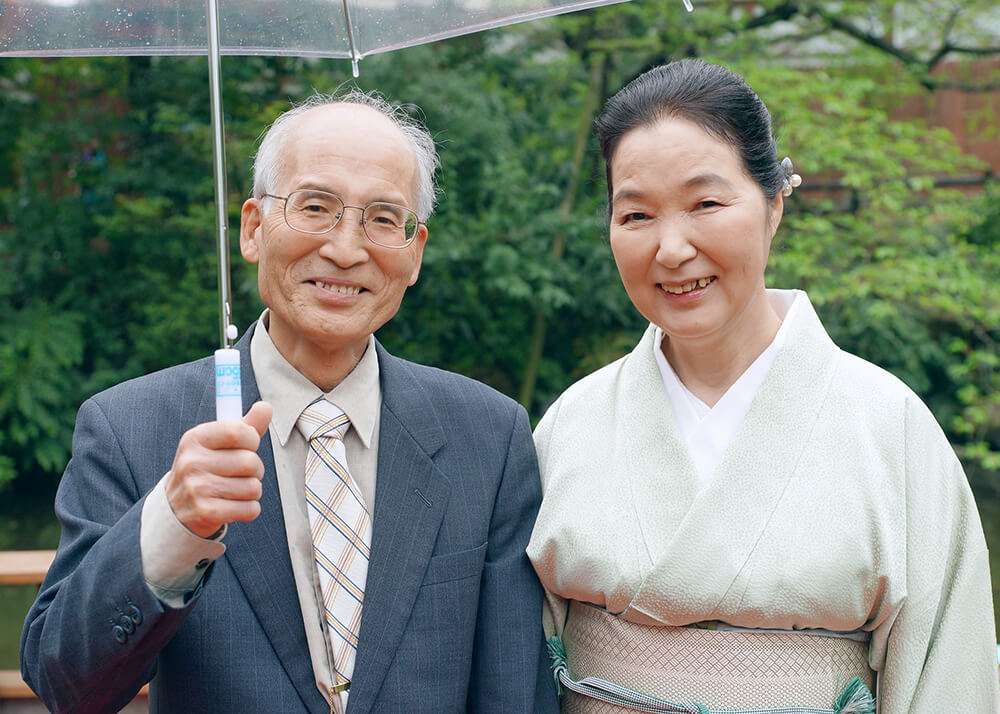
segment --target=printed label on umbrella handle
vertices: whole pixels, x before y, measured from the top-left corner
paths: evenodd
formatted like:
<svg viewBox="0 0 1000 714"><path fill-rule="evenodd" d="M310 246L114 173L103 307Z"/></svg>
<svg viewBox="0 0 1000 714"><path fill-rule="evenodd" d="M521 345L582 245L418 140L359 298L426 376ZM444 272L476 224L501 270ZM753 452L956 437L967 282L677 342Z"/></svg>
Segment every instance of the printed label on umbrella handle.
<svg viewBox="0 0 1000 714"><path fill-rule="evenodd" d="M215 352L215 381L216 403L216 419L220 421L240 421L243 416L241 381L240 352L234 349L220 349Z"/></svg>

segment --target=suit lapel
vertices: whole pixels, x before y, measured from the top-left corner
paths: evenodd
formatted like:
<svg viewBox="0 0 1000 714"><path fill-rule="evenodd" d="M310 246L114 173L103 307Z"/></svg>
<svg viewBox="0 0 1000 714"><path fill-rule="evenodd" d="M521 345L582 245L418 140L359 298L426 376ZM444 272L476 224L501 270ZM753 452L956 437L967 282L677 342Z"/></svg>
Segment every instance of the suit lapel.
<svg viewBox="0 0 1000 714"><path fill-rule="evenodd" d="M289 553L270 435L262 439L258 452L265 466L260 516L252 523L231 523L226 538L227 551L225 555L278 658L300 696L306 709L313 712L326 712L328 708L316 685ZM251 327L237 345L241 355L242 389L244 411L260 398L250 357ZM214 404L210 404L208 420L214 419Z"/></svg>
<svg viewBox="0 0 1000 714"><path fill-rule="evenodd" d="M447 479L435 466L431 457L445 443L444 434L428 396L404 362L393 357L377 345L383 401L380 418L377 477L371 556L366 586L358 649L349 702L351 714L371 711L404 632L426 570L443 516L450 489Z"/></svg>

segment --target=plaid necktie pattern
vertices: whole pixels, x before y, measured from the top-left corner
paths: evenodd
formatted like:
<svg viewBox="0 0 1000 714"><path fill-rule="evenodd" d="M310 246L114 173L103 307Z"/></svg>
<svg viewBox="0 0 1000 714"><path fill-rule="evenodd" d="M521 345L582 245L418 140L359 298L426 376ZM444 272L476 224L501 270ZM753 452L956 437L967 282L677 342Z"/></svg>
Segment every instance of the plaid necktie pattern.
<svg viewBox="0 0 1000 714"><path fill-rule="evenodd" d="M321 398L307 407L300 416L296 426L310 445L305 466L305 494L322 600L322 609L334 660L335 691L342 692L348 688L353 672L360 628L372 533L371 516L358 486L350 474L347 462L344 437L350 427L350 420L340 408Z"/></svg>

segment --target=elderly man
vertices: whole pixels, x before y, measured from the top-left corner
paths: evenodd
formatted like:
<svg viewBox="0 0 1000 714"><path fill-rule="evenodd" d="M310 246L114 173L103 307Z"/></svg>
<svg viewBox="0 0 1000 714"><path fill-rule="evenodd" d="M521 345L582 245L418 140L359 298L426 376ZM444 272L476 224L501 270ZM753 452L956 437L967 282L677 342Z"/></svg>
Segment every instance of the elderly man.
<svg viewBox="0 0 1000 714"><path fill-rule="evenodd" d="M153 712L368 712L557 711L556 697L543 652L540 586L524 553L541 496L527 413L516 403L470 379L400 360L384 351L372 334L396 314L405 291L418 277L434 194L435 148L427 131L378 98L354 92L337 99L317 97L280 117L265 136L255 161L254 195L243 204L240 241L243 257L258 266L258 285L266 310L236 345L242 355L244 404L254 403L242 422L214 422L212 360L200 360L119 385L88 400L79 411L71 459L55 502L63 533L57 557L26 620L20 655L24 677L54 712L110 712L121 708L150 680Z"/></svg>

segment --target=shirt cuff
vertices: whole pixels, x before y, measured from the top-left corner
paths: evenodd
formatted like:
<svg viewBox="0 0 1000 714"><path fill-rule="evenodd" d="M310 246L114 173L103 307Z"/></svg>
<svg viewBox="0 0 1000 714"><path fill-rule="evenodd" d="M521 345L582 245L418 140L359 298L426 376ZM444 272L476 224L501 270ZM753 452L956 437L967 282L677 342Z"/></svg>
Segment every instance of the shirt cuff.
<svg viewBox="0 0 1000 714"><path fill-rule="evenodd" d="M201 538L185 527L175 515L165 494L165 475L147 496L142 509L140 531L140 549L144 578L151 592L165 604L174 608L183 608L186 603L186 597L197 588L210 564L225 552L226 546L220 541L225 534L225 527L212 539Z"/></svg>

